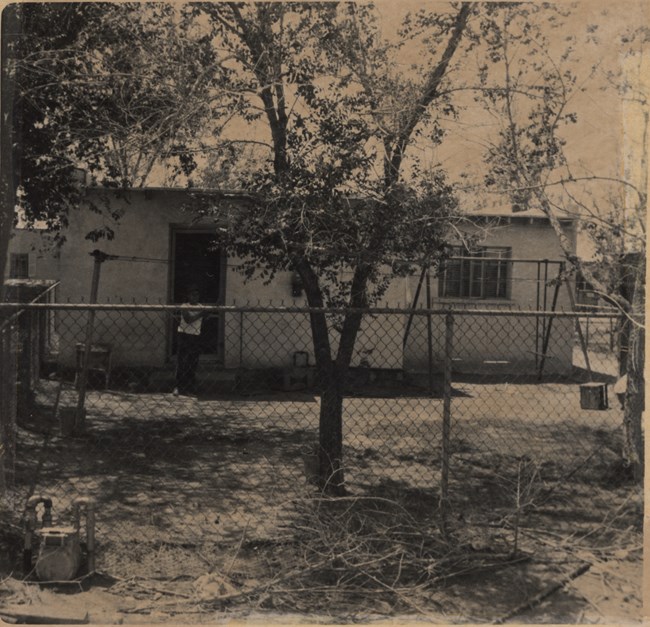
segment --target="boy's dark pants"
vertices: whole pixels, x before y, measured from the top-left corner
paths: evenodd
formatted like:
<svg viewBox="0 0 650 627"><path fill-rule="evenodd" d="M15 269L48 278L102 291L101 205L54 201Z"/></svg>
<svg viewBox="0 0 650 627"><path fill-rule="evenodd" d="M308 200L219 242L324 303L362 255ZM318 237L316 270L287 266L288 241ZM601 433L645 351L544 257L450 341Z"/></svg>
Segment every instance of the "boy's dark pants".
<svg viewBox="0 0 650 627"><path fill-rule="evenodd" d="M195 376L201 350L201 336L182 333L178 333L177 369L176 370L176 386L181 393L192 391L195 383Z"/></svg>

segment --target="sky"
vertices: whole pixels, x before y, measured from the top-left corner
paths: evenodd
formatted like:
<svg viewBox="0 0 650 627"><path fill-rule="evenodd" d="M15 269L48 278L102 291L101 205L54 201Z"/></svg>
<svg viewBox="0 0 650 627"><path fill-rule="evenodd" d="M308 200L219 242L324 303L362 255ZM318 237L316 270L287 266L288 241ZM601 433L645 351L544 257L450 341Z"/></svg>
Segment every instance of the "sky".
<svg viewBox="0 0 650 627"><path fill-rule="evenodd" d="M566 127L563 133L566 143L565 152L577 175L622 176L626 162L631 171L627 173L638 181L640 174L633 166L639 161L641 149L639 107L625 102L607 79L607 73L622 71L633 79L639 68L621 56L620 36L627 29L650 23L650 3L643 0L625 0L615 3L598 0L583 0L579 2L564 2L558 3L571 9L571 14L557 31L545 31L550 41L549 56L557 61L565 48L567 36L575 35L574 58L571 68L577 78L577 84L569 103L570 108L577 113L577 124ZM484 170L482 159L483 149L499 126L480 107L467 99L466 108L458 122L449 124L449 138L435 152L435 157L452 172L468 171L478 179ZM441 3L414 1L396 3L379 0L377 4L389 31L409 8L445 6ZM643 71L646 89L650 78L646 56ZM593 26L598 27L591 33L587 33ZM592 74L593 65L599 66Z"/></svg>
<svg viewBox="0 0 650 627"><path fill-rule="evenodd" d="M646 0L621 0L613 3L602 0L580 0L576 2L559 2L562 7L572 9L560 28L544 30L549 42L547 53L550 62L557 62L568 45L574 48L574 60L570 66L578 81L568 106L577 114L577 123L566 127L562 132L566 142L565 151L575 176L606 176L615 178L624 175L637 182L642 179L639 166L641 152L639 107L623 100L620 93L608 84L607 76L622 71L631 76L637 69L631 61L621 56L621 35L628 29L650 23L650 3ZM484 158L485 149L496 137L501 122L473 100L473 93L467 90L458 101L461 107L458 119L444 122L448 134L440 146L421 144L413 150L429 165L441 164L460 191L461 203L469 209L507 202L501 197L491 196L482 185L486 169ZM383 34L389 39L394 39L399 26L406 13L420 10L447 11L451 8L448 2L417 0L377 0L376 4ZM457 84L475 84L476 66L481 61L479 49L465 58L464 65L456 69L453 78ZM234 124L225 136L269 141L269 132L264 123L257 126ZM408 72L415 49L407 47L398 60L396 71ZM169 183L160 170L148 183L154 186ZM589 190L603 198L612 191L611 187L599 189L590 184ZM575 42L568 44L568 37L575 37ZM647 78L647 58L644 70ZM183 180L175 183L183 186Z"/></svg>
<svg viewBox="0 0 650 627"><path fill-rule="evenodd" d="M626 167L628 175L638 181L640 174L636 165L641 155L638 107L623 101L620 94L608 82L607 75L622 70L631 75L632 64L621 56L620 35L627 29L650 23L650 3L645 0L624 0L614 3L597 0L582 0L578 2L559 2L564 8L571 8L571 14L558 29L545 31L549 41L548 56L551 61L558 61L568 44L567 38L574 35L574 56L570 66L578 80L568 105L577 115L577 123L562 131L566 144L565 151L575 176L622 176ZM486 147L494 138L500 124L473 101L471 91L458 101L464 106L458 120L446 122L447 136L439 147L419 146L420 153L431 165L439 163L447 170L451 179L462 187L469 181L476 185L482 181L485 170L483 156ZM382 33L392 40L405 14L423 9L449 10L449 3L418 0L399 1L378 0L376 4L381 20ZM267 140L268 130L264 127L233 126L228 135ZM472 84L478 57L469 57L467 66L456 71L456 79ZM491 202L502 203L502 199L477 198L477 187L472 187L464 196L464 203ZM407 50L401 61L405 72L412 60Z"/></svg>
<svg viewBox="0 0 650 627"><path fill-rule="evenodd" d="M549 39L548 56L553 59L559 59L570 35L575 37L573 71L577 78L577 88L571 98L570 107L577 115L577 123L565 128L566 153L575 176L622 177L636 185L644 180L641 168L642 144L642 109L635 103L624 99L608 80L608 75L620 73L634 81L642 83L647 93L650 70L647 56L623 57L620 37L626 30L650 24L650 0L580 0L576 2L564 1L557 3L572 10L560 28L547 32ZM473 101L468 92L458 119L446 124L448 135L439 147L419 146L420 153L431 165L441 164L460 191L461 206L469 210L491 206L502 210L508 199L490 194L482 184L486 168L483 158L485 148L494 137L499 128L498 123ZM422 9L449 10L449 3L420 0L376 0L382 31L387 38L394 38L400 23L407 13ZM580 191L588 198L595 198L603 207L607 207L611 193L620 194L624 188L628 205L636 201L632 189L614 185L594 184L590 182ZM228 133L233 136L268 140L268 128L237 126ZM458 69L456 77L469 83L475 72L477 58L468 57L466 66ZM169 182L160 170L148 183L161 186ZM410 61L408 49L400 61L407 72Z"/></svg>

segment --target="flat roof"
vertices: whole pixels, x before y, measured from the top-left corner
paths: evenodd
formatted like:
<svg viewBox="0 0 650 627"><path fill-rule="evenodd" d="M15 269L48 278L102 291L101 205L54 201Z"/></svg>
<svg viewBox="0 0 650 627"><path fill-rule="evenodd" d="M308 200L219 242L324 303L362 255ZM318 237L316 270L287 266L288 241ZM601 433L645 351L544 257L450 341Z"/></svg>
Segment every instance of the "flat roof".
<svg viewBox="0 0 650 627"><path fill-rule="evenodd" d="M243 190L196 187L173 187L155 186L120 188L110 188L99 186L88 186L87 190L102 191L131 192L150 193L154 192L171 193L188 193L226 197L253 199L257 197L256 193ZM520 211L513 211L510 206L500 205L486 208L467 209L461 212L466 215L492 217L505 217L517 219L535 218L540 219L549 219L543 210L536 208L531 208ZM575 217L566 214L562 214L557 217L563 221L575 221ZM357 197L351 197L350 200L362 200Z"/></svg>

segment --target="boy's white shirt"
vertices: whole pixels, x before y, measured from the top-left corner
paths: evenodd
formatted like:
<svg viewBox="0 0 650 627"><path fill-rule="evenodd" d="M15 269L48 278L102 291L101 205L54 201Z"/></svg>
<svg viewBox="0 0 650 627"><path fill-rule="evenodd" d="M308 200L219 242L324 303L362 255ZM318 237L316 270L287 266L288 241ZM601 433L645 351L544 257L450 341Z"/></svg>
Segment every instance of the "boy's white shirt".
<svg viewBox="0 0 650 627"><path fill-rule="evenodd" d="M201 331L202 318L199 318L191 322L186 321L182 315L180 321L178 328L178 332L187 334L192 335L200 335Z"/></svg>

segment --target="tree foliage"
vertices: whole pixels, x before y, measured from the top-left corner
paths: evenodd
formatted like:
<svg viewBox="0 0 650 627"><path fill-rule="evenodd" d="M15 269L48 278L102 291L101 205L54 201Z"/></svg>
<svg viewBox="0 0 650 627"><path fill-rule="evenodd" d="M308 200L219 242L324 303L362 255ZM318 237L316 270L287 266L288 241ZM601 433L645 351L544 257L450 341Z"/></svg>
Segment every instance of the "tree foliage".
<svg viewBox="0 0 650 627"><path fill-rule="evenodd" d="M73 169L83 166L101 185L118 188L144 185L160 166L167 173L188 178L202 161L201 185L220 184L249 191L253 200L248 206L229 206L197 193L193 206L222 222L217 244L241 259L243 273L269 280L278 272L290 270L299 274L310 306L313 341L321 387L321 474L342 489L342 394L364 311L384 293L391 279L440 263L459 230L458 199L447 173L430 155L451 139L448 128L464 114L463 94L472 93L501 126L485 157L489 170L483 185L507 192L514 210L539 205L555 228L568 261L581 267L560 220L578 180L565 153L565 129L577 122L570 100L580 86L571 63L576 50L573 34L560 52L548 43L569 12L564 5L464 2L408 15L392 39L384 36L375 6L357 3L209 2L192 4L30 3L8 7L19 26L3 58L3 79L14 86L11 153L16 180L6 189L15 190L29 221L44 220L53 230L65 224L67 209L78 201ZM594 212L589 227L603 244L617 238L603 212ZM645 234L641 211L647 206L647 183L637 186L636 224L628 230ZM320 309L330 305L344 308L335 325ZM628 97L638 98L638 89L609 76ZM629 34L628 47L648 39L645 30ZM560 189L564 200L551 192Z"/></svg>
<svg viewBox="0 0 650 627"><path fill-rule="evenodd" d="M312 334L321 388L321 478L334 477L329 486L335 491L342 490L342 395L364 309L382 295L392 277L406 274L423 261L432 264L443 255L456 206L454 195L442 169L424 173L413 163L413 180L401 177L407 150L427 121L436 121L431 111L470 14L470 5L462 4L455 13L438 20L437 47L427 60L433 69L407 79L390 69L392 47L380 38L371 9L352 4L308 3L244 3L194 4L196 18L208 18L215 36L231 58L231 88L244 96L246 120L264 122L270 148L268 161L241 177L242 186L256 191L259 201L252 210L230 209L224 217L226 225L219 243L242 259L245 273L269 279L279 270L293 270L300 275L309 305L317 309L331 304L348 309L337 325L339 340L335 349L325 313L311 313ZM208 203L202 209L207 212L221 211Z"/></svg>
<svg viewBox="0 0 650 627"><path fill-rule="evenodd" d="M407 182L402 179L402 163L409 143L428 121L433 120L428 103L433 100L449 59L436 68L428 84L415 71L409 80L391 70L390 51L394 48L379 39L371 9L351 4L254 4L223 3L215 5L196 5L196 12L209 15L215 32L233 57L233 88L247 95L248 120L265 120L269 139L269 158L256 169L243 171L239 180L242 188L254 190L263 199L264 211L230 217L231 230L224 240L237 254L250 259L246 270L252 275L258 267L267 276L296 264L299 259L308 262L317 275L328 278L318 287L329 290L342 269L364 268L372 280L383 263L406 272L410 264L440 250L447 220L455 209L454 197L441 169L425 172L414 162ZM351 293L328 294L327 303L342 302ZM461 14L465 20L470 9L465 7ZM372 67L367 66L365 57L372 58ZM446 16L449 30L455 24Z"/></svg>
<svg viewBox="0 0 650 627"><path fill-rule="evenodd" d="M216 120L228 109L220 97L217 53L207 39L190 35L188 24L171 4L55 3L12 4L4 10L16 12L19 28L3 70L14 78L14 184L27 221L44 221L54 230L64 223L68 207L78 205L74 169L85 168L97 183L107 187L130 187L144 185L156 164L175 162L175 167L188 174L195 165L191 148L205 120Z"/></svg>
<svg viewBox="0 0 650 627"><path fill-rule="evenodd" d="M538 206L549 219L572 271L579 271L605 301L621 310L623 321L621 367L628 374L624 420L625 455L638 477L643 475L642 413L644 406L644 339L646 224L648 184L648 102L642 78L643 48L648 40L648 28L642 27L628 30L620 36L619 67L614 70L600 67L600 63L585 68L584 59L578 69L570 64L577 37L569 35L566 50L554 57L542 30L529 19L539 13L540 8L505 10L500 24L494 23L489 66L485 64L482 78L484 85L494 73L501 72L506 80L502 90L484 89L483 97L488 106L502 118L503 124L498 139L487 152L486 161L490 168L486 182L503 190L511 198L514 210ZM600 79L600 89L616 90L623 102L633 103L639 110L641 145L635 156L623 154L627 164L615 163L623 172L623 176L606 171L575 175L575 166L565 153L566 139L562 129L577 122L576 113L571 110L572 99L595 75ZM576 252L560 220L571 216L591 239L595 253L594 259L584 259ZM588 39L597 44L597 25L591 24L586 27ZM548 25L548 9L543 7L543 17Z"/></svg>

